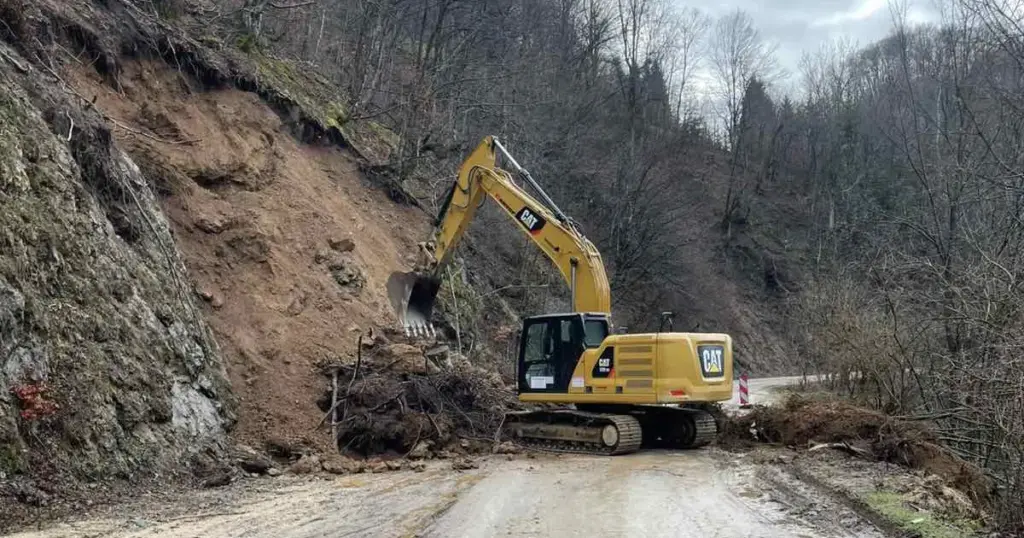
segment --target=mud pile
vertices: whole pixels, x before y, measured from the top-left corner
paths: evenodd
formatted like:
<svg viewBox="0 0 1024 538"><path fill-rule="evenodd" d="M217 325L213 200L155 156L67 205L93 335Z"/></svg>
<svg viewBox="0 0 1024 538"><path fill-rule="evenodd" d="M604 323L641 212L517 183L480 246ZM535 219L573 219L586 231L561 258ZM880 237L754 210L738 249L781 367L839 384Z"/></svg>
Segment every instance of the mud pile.
<svg viewBox="0 0 1024 538"><path fill-rule="evenodd" d="M980 506L988 505L993 487L981 470L965 461L940 444L936 432L924 423L903 420L841 401L824 401L793 394L780 406L756 407L748 414L730 418L726 421L720 443L734 446L758 442L784 445L799 448L813 448L829 445L857 456L920 470L943 477L949 484L966 493Z"/></svg>
<svg viewBox="0 0 1024 538"><path fill-rule="evenodd" d="M490 451L498 440L498 433L505 413L518 405L513 393L496 372L472 365L462 356L449 350L446 345L423 343L416 345L409 341L393 343L383 336L363 339L361 352L354 365L327 365L323 371L333 379L336 372L338 387L336 394L333 385L320 400L320 408L333 417L338 448L343 454L359 456L389 455L422 457L468 451Z"/></svg>

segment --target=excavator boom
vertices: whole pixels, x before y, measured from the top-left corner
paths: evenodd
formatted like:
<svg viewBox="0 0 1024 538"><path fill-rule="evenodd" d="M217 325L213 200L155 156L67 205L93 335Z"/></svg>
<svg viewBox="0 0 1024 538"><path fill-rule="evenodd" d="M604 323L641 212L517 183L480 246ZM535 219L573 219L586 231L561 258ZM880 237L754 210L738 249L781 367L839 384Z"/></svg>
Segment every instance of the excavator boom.
<svg viewBox="0 0 1024 538"><path fill-rule="evenodd" d="M508 153L496 138L488 136L484 139L463 163L435 223L435 232L426 267L407 273L392 273L388 283L389 296L407 331L418 332L430 329L429 321L444 269L486 195L493 200L516 222L518 226L558 268L569 286L574 311L610 314L610 288L599 251L578 229L575 223L564 214L536 182ZM499 152L516 172L532 185L544 202L531 195L514 181L511 174L496 165Z"/></svg>

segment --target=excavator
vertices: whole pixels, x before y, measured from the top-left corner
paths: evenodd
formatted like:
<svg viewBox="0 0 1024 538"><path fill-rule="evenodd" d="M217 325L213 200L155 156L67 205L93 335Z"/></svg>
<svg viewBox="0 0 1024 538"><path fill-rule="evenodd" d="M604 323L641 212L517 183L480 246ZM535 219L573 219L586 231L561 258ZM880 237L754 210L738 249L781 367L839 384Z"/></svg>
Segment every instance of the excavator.
<svg viewBox="0 0 1024 538"><path fill-rule="evenodd" d="M662 313L662 325L657 333L637 334L617 332L612 325L610 287L600 252L494 136L487 136L465 159L435 221L431 239L422 243L426 261L409 272L391 273L387 285L389 298L408 334L434 334L430 322L443 271L485 197L492 199L557 267L568 284L573 312L528 316L522 323L516 370L516 392L521 403L540 404L537 409L508 413L502 427L519 444L547 451L604 455L628 454L646 447L693 449L709 444L717 434L716 418L707 411L707 404L732 398L732 338L727 334L671 331L671 313ZM519 185L510 172L497 166L497 153L539 196L539 200Z"/></svg>

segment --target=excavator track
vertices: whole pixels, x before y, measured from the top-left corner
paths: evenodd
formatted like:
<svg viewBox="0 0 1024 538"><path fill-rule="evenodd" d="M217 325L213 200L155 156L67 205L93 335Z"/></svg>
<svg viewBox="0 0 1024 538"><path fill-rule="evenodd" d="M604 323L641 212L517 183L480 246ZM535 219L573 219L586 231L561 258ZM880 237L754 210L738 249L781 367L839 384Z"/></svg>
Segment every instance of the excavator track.
<svg viewBox="0 0 1024 538"><path fill-rule="evenodd" d="M717 437L718 429L714 416L705 411L693 408L642 405L633 407L631 414L639 420L643 429L645 447L689 450L700 448L709 444Z"/></svg>
<svg viewBox="0 0 1024 538"><path fill-rule="evenodd" d="M691 438L670 446L673 448L686 449L696 449L710 444L715 438L718 432L717 424L714 417L710 413L701 410L684 408L665 408L687 415L687 417L680 416L679 420L685 420L691 423L694 431Z"/></svg>
<svg viewBox="0 0 1024 538"><path fill-rule="evenodd" d="M640 422L634 417L628 415L595 413L565 409L510 413L506 418L506 427L514 442L525 448L547 452L598 455L618 455L632 453L640 448L643 436Z"/></svg>
<svg viewBox="0 0 1024 538"><path fill-rule="evenodd" d="M545 452L599 455L617 455L635 452L641 448L698 449L711 443L717 435L718 429L714 416L704 410L681 407L639 405L635 406L589 406L582 410L562 409L513 413L506 417L507 428L514 442L525 448ZM607 426L613 426L617 432L613 443L607 442L601 435Z"/></svg>

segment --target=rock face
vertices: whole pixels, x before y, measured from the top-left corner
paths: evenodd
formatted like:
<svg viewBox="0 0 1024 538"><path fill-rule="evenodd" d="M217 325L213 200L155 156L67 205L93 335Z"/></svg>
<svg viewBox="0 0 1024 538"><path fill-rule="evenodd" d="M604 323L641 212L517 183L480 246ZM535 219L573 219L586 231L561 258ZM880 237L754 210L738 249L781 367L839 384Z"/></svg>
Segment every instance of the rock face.
<svg viewBox="0 0 1024 538"><path fill-rule="evenodd" d="M192 451L200 451L219 441L232 420L230 391L218 349L197 307L196 299L166 222L148 182L133 162L112 143L111 133L98 116L39 70L11 69L1 57L20 58L12 48L0 43L0 144L0 477L33 476L44 470L89 479L172 473L187 466Z"/></svg>

